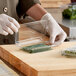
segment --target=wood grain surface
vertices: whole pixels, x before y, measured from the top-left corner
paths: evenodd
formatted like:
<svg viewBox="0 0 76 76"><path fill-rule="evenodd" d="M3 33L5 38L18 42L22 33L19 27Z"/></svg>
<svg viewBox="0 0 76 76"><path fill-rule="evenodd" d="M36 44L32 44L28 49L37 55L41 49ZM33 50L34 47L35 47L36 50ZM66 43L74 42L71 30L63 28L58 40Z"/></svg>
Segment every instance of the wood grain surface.
<svg viewBox="0 0 76 76"><path fill-rule="evenodd" d="M61 50L65 49L66 48L71 47L75 45L76 45L76 42L66 42L57 47L53 47L52 49L54 50L45 51L47 52L42 52L38 53L30 54L19 49L21 48L16 45L10 45L0 46L0 55L1 57L12 65L23 73L28 76L76 76L76 59L74 58L68 58L64 56L61 55ZM30 29L31 30L26 30L30 28L26 28L25 26L21 26L23 27L20 29L20 40L23 39L31 37L37 37L35 36L39 37L37 36L41 37L42 35L42 34L35 31L33 32L35 33L29 33L29 31L34 31ZM49 38L45 37L44 37L45 40ZM25 33L26 32L28 33Z"/></svg>
<svg viewBox="0 0 76 76"><path fill-rule="evenodd" d="M70 2L70 0L40 0L42 4L43 7L48 8L52 7L57 8L55 7L60 7L62 5L71 3Z"/></svg>

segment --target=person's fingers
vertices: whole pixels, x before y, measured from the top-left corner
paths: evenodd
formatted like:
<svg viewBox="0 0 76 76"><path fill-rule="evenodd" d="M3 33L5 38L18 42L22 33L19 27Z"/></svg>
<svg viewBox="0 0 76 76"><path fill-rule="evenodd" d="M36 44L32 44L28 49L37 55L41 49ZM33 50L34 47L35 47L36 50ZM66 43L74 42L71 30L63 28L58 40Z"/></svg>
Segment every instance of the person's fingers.
<svg viewBox="0 0 76 76"><path fill-rule="evenodd" d="M9 33L3 30L0 32L0 34L7 36L5 35L9 35L7 34Z"/></svg>
<svg viewBox="0 0 76 76"><path fill-rule="evenodd" d="M58 41L54 41L56 42L53 44L58 45L62 44L67 36L65 33L64 34L60 34L57 40Z"/></svg>
<svg viewBox="0 0 76 76"><path fill-rule="evenodd" d="M3 30L1 24L0 26L0 34L4 35L8 35L8 32L7 32Z"/></svg>
<svg viewBox="0 0 76 76"><path fill-rule="evenodd" d="M6 36L7 34L8 36L8 32L7 32L3 30L1 34Z"/></svg>
<svg viewBox="0 0 76 76"><path fill-rule="evenodd" d="M57 35L50 35L50 41L49 39L50 44L54 44L56 36Z"/></svg>
<svg viewBox="0 0 76 76"><path fill-rule="evenodd" d="M17 33L18 32L18 28L11 22L7 22L7 25L12 31Z"/></svg>
<svg viewBox="0 0 76 76"><path fill-rule="evenodd" d="M3 30L4 30L10 34L12 35L14 33L9 27L5 26L4 25Z"/></svg>
<svg viewBox="0 0 76 76"><path fill-rule="evenodd" d="M66 40L67 35L65 33L60 35L60 40L58 41L63 42L64 42L65 38Z"/></svg>
<svg viewBox="0 0 76 76"><path fill-rule="evenodd" d="M8 20L11 22L19 29L20 27L19 23L13 18L9 17L8 16Z"/></svg>

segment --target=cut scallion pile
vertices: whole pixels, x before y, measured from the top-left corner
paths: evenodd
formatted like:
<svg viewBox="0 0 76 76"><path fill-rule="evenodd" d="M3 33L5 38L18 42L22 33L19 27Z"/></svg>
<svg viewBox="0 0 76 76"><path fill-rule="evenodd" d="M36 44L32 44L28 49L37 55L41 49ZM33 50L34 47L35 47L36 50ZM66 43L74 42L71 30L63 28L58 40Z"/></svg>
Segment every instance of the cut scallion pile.
<svg viewBox="0 0 76 76"><path fill-rule="evenodd" d="M22 46L21 50L31 53L43 52L44 51L51 50L51 46L49 45L43 44L45 43L41 43L39 44L34 45L23 47Z"/></svg>
<svg viewBox="0 0 76 76"><path fill-rule="evenodd" d="M62 55L68 56L72 56L76 57L76 46L73 47L69 48L68 48L63 51L62 50Z"/></svg>

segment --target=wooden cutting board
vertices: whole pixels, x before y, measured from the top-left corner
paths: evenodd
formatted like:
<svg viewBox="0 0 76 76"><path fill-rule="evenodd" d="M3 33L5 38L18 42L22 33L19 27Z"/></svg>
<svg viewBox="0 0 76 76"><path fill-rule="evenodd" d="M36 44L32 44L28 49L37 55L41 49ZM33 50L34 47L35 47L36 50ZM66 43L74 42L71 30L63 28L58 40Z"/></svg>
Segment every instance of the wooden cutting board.
<svg viewBox="0 0 76 76"><path fill-rule="evenodd" d="M23 73L28 76L76 76L76 59L74 58L68 58L64 56L61 55L61 50L66 49L64 48L73 47L71 46L76 45L76 42L66 42L60 45L60 46L52 48L54 50L45 51L47 52L42 52L38 53L30 54L19 49L21 48L15 45L4 45L0 46L0 56L5 60L12 65L17 69L21 71ZM26 28L25 26L25 29L22 25L22 28L20 30L20 35L21 37L22 36L20 39L24 39L28 36L28 37L33 36L31 37L39 36L41 35L42 36L41 34L37 32L30 29L31 30L26 30L30 28ZM33 31L34 33L28 33L28 31ZM24 35L23 37L22 35L25 34L26 34L27 31L28 35ZM47 39L47 37L44 38ZM34 36L32 35L34 34ZM22 30L23 29L25 30Z"/></svg>

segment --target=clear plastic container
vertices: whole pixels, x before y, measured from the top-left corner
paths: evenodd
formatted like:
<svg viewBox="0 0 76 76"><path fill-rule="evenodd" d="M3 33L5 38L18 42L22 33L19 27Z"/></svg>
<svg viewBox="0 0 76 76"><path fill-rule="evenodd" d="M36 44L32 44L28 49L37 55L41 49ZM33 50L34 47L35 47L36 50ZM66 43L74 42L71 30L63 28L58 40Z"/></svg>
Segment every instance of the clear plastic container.
<svg viewBox="0 0 76 76"><path fill-rule="evenodd" d="M47 45L49 45L51 47L56 47L58 45L52 45L48 42L50 41L44 41L42 38L38 37L33 37L35 38L31 38L23 40L17 41L16 44L18 47L28 46L32 45L41 44L41 43Z"/></svg>
<svg viewBox="0 0 76 76"><path fill-rule="evenodd" d="M32 45L40 43L44 43L43 42L42 38L38 37L33 37L35 38L24 39L26 40L21 40L16 42L16 45L20 47Z"/></svg>
<svg viewBox="0 0 76 76"><path fill-rule="evenodd" d="M34 37L36 38L31 38L19 41L16 42L16 44L20 49L21 50L22 50L29 53L35 53L47 51L49 50L50 51L53 46L54 48L54 45L48 45L48 41L42 41L44 40L39 37Z"/></svg>
<svg viewBox="0 0 76 76"><path fill-rule="evenodd" d="M74 47L68 48L66 49L61 52L63 56L67 56L76 57L76 46L72 46Z"/></svg>

